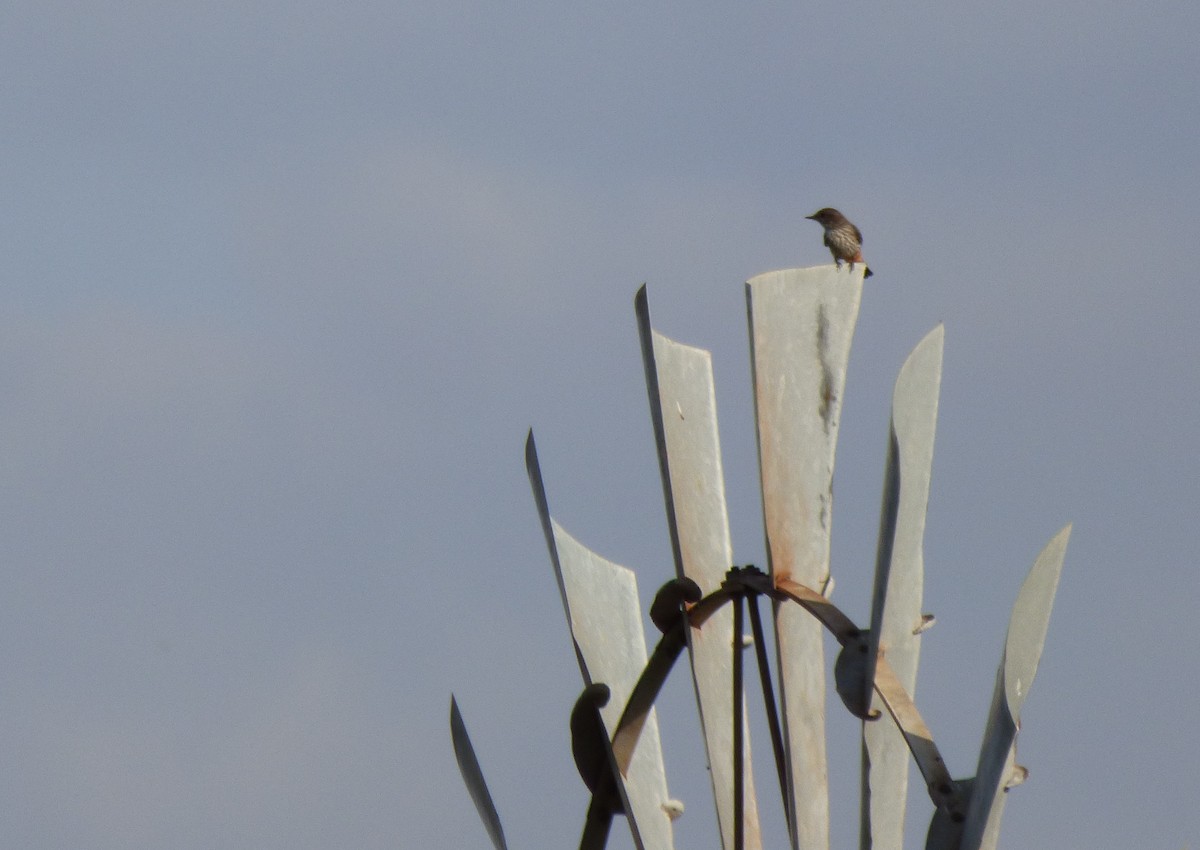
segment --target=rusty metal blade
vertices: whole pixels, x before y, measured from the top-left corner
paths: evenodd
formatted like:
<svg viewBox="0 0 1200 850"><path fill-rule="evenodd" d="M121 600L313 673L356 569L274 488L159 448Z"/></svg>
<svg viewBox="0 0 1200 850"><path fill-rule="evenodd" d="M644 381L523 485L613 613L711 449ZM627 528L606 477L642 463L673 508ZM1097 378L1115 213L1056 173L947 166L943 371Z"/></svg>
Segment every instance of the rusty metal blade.
<svg viewBox="0 0 1200 850"><path fill-rule="evenodd" d="M453 746L461 774L480 817L490 837L495 850L507 850L507 846L498 814L496 810L456 701L452 694L450 717L451 732Z"/></svg>
<svg viewBox="0 0 1200 850"><path fill-rule="evenodd" d="M900 370L893 395L866 671L873 680L877 657L883 651L896 678L909 696L914 698L921 637L923 586L923 540L930 483L943 357L944 329L940 324L915 347ZM894 722L882 721L863 724L862 822L864 830L859 846L876 850L902 850L910 757L903 733ZM867 699L864 711L884 708L868 682L862 691Z"/></svg>
<svg viewBox="0 0 1200 850"><path fill-rule="evenodd" d="M584 682L602 682L610 688L611 698L600 711L610 742L616 734L623 711L648 661L635 577L632 571L609 561L583 546L551 518L532 432L526 444L526 465ZM668 795L656 714L652 709L645 719L624 775L619 771L611 746L606 748L636 847L640 850L671 850L673 841L669 812L673 807Z"/></svg>
<svg viewBox="0 0 1200 850"><path fill-rule="evenodd" d="M1014 770L1016 738L1020 727L1020 712L1036 673L1043 648L1071 528L1068 524L1042 550L1021 587L1010 618L1003 656L1000 666L960 845L963 850L994 850L997 843L1007 786Z"/></svg>
<svg viewBox="0 0 1200 850"><path fill-rule="evenodd" d="M715 393L710 352L669 339L652 328L645 285L636 292L635 304L649 399L677 576L693 579L706 596L717 590L733 563L717 425ZM726 608L715 612L700 629L690 629L689 642L693 676L709 763L723 847L732 849L734 836L733 709L730 699L733 685L730 649L734 640L732 612ZM746 850L762 846L748 745L745 760L745 803L743 821ZM743 724L747 742L749 725Z"/></svg>
<svg viewBox="0 0 1200 850"><path fill-rule="evenodd" d="M770 568L775 579L790 578L807 587L821 589L828 587L833 466L848 359L862 291L862 265L852 272L829 266L771 272L755 277L746 283L765 530ZM790 822L796 826L792 845L803 850L826 850L829 845L829 814L824 712L825 682L822 626L795 605L776 606L776 628L785 734L788 743L791 790Z"/></svg>

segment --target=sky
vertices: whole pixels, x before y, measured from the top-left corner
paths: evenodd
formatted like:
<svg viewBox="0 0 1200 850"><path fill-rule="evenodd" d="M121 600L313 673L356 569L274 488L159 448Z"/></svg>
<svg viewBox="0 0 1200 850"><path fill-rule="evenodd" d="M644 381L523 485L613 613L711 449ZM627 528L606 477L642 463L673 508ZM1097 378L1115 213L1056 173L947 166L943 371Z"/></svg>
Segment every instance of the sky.
<svg viewBox="0 0 1200 850"><path fill-rule="evenodd" d="M28 848L488 848L450 750L448 702L456 694L513 849L575 845L588 800L570 759L567 717L582 686L522 461L525 434L534 428L552 512L586 546L636 571L644 606L673 572L631 299L644 281L658 330L712 351L735 559L764 565L743 281L763 271L828 262L809 212L836 205L861 227L870 266L847 381L835 482L833 598L857 622L867 621L891 385L908 351L939 321L946 324L945 360L925 545L926 605L938 623L925 637L916 699L956 777L972 774L1012 600L1038 551L1067 522L1075 523L1038 678L1024 706L1019 758L1032 774L1008 799L1001 847L1200 847L1200 740L1191 721L1200 691L1193 613L1200 598L1197 554L1200 266L1200 5L1181 2L856 2L374 3L15 1L0 26L0 506L1 817L6 846ZM717 846L691 686L678 670L659 707L670 791L688 807L675 832L679 847ZM856 847L858 727L835 700L829 705L833 847ZM771 846L783 846L770 772L757 780ZM909 845L921 847L932 806L913 793ZM619 822L610 847L632 846Z"/></svg>

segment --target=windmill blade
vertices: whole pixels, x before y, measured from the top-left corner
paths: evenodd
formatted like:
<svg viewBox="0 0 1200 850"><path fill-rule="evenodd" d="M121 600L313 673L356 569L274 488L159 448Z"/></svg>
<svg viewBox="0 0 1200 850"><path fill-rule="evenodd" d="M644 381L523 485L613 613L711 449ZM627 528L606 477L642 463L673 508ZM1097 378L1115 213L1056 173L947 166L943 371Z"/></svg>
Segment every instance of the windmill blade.
<svg viewBox="0 0 1200 850"><path fill-rule="evenodd" d="M922 630L925 623L922 613L924 571L923 540L929 492L943 358L944 328L940 325L926 335L907 358L896 381L893 397L866 672L863 713L874 713L884 708L878 695L873 692L876 662L882 645L899 685L914 699ZM863 724L862 825L867 832L862 843L876 850L898 850L902 848L909 769L908 745L891 717Z"/></svg>
<svg viewBox="0 0 1200 850"><path fill-rule="evenodd" d="M668 793L656 712L651 708L640 723L632 753L625 753L627 769L619 771L610 743L617 732L621 716L648 662L636 579L633 571L601 557L574 538L551 516L532 431L526 442L526 467L562 600L572 641L585 685L602 683L611 689L611 700L599 711L607 733L604 744L617 781L617 790L637 850L672 850L673 840Z"/></svg>
<svg viewBox="0 0 1200 850"><path fill-rule="evenodd" d="M636 292L635 303L648 393L677 576L693 580L704 596L718 589L732 564L732 552L717 424L715 390L710 352L674 341L652 328L645 285ZM734 640L732 612L726 607L709 618L702 629L688 630L689 654L723 847L732 849L734 836L733 713L730 696L733 684L730 648ZM749 752L748 721L743 723L745 746L745 805L742 816L746 850L757 850L762 844Z"/></svg>
<svg viewBox="0 0 1200 850"><path fill-rule="evenodd" d="M499 818L460 712L456 700L452 694L450 716L451 733L454 750L461 774L481 819L490 837L495 850L508 850Z"/></svg>
<svg viewBox="0 0 1200 850"><path fill-rule="evenodd" d="M1013 777L1016 739L1020 726L1020 713L1039 665L1071 528L1068 524L1042 550L1021 587L1011 615L1005 646L983 741L960 847L964 850L993 850L997 844L1006 788Z"/></svg>
<svg viewBox="0 0 1200 850"><path fill-rule="evenodd" d="M770 570L777 583L785 578L822 593L828 589L834 458L849 354L862 294L862 272L838 272L833 265L771 272L751 278L746 284L764 520ZM785 605L776 607L776 630L783 723L789 757L790 823L794 824L793 846L799 850L826 850L829 846L829 805L825 723L825 677L822 625L797 606Z"/></svg>

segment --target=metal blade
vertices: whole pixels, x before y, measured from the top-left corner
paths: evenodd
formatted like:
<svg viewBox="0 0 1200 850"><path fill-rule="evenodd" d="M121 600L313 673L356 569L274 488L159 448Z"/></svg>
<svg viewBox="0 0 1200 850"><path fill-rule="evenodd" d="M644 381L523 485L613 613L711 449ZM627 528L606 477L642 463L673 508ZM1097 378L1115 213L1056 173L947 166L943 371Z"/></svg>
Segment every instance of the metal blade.
<svg viewBox="0 0 1200 850"><path fill-rule="evenodd" d="M961 843L962 850L993 850L997 843L1006 787L1013 773L1016 737L1020 727L1020 712L1038 668L1071 529L1068 524L1042 550L1021 587L1011 616L1002 659L984 737Z"/></svg>
<svg viewBox="0 0 1200 850"><path fill-rule="evenodd" d="M705 595L717 590L733 562L717 424L715 393L710 352L669 339L651 328L646 286L639 288L635 301L650 406L677 576L693 579ZM730 650L734 640L732 612L726 607L709 618L702 629L689 631L690 658L723 846L733 848L734 802L731 689L732 669ZM744 824L745 848L754 850L762 844L747 743ZM743 730L748 742L748 722Z"/></svg>
<svg viewBox="0 0 1200 850"><path fill-rule="evenodd" d="M490 837L495 850L508 850L500 821L460 712L456 700L452 694L450 716L452 742L461 774L480 817Z"/></svg>
<svg viewBox="0 0 1200 850"><path fill-rule="evenodd" d="M885 708L871 686L881 646L895 677L911 698L915 695L922 618L923 580L923 540L930 483L943 357L944 329L940 324L915 347L900 370L893 396L870 631L864 711L878 711ZM902 849L910 755L903 735L891 718L863 724L863 833L859 845L877 850Z"/></svg>
<svg viewBox="0 0 1200 850"><path fill-rule="evenodd" d="M573 644L585 685L600 681L610 688L612 698L600 711L610 743L617 731L623 711L648 661L635 576L631 570L606 560L577 541L551 518L532 432L526 444L526 465L562 599ZM673 846L670 812L674 803L668 795L656 713L651 709L643 723L625 773L622 777L610 745L605 744L635 845L640 850L670 850Z"/></svg>
<svg viewBox="0 0 1200 850"><path fill-rule="evenodd" d="M853 273L830 266L784 270L757 276L746 283L765 532L771 573L775 579L789 578L809 588L824 592L830 577L829 567L833 466L848 359L862 291L862 264ZM825 673L822 625L794 604L776 607L780 683L791 786L790 822L797 826L792 846L806 850L826 850L829 845L829 813L825 734Z"/></svg>

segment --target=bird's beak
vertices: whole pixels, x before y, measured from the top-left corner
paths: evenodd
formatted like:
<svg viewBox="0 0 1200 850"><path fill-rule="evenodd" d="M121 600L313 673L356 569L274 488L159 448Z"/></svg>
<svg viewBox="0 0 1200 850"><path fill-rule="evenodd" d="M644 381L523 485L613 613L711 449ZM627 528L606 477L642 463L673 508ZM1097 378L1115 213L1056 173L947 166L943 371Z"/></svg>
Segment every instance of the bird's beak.
<svg viewBox="0 0 1200 850"><path fill-rule="evenodd" d="M816 218L816 214L812 214L812 215L805 216L806 219L811 220L815 220Z"/></svg>

